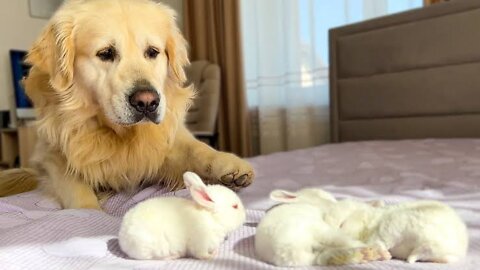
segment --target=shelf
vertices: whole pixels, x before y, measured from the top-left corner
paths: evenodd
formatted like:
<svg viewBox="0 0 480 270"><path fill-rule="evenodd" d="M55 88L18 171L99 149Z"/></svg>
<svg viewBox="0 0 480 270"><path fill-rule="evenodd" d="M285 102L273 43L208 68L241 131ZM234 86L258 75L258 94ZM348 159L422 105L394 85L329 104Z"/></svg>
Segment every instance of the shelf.
<svg viewBox="0 0 480 270"><path fill-rule="evenodd" d="M17 166L26 167L30 166L29 162L36 144L36 130L35 126L28 122L25 122L17 128L8 128L0 129L0 170Z"/></svg>
<svg viewBox="0 0 480 270"><path fill-rule="evenodd" d="M10 167L8 163L6 162L0 161L0 171L2 169L6 169Z"/></svg>
<svg viewBox="0 0 480 270"><path fill-rule="evenodd" d="M16 133L17 131L17 129L15 128L2 128L1 130L0 128L0 133Z"/></svg>
<svg viewBox="0 0 480 270"><path fill-rule="evenodd" d="M1 130L0 131L0 135L1 153L1 158L2 162L7 163L9 167L13 167L17 158L19 154L18 143L18 139L17 130L11 129L3 129Z"/></svg>

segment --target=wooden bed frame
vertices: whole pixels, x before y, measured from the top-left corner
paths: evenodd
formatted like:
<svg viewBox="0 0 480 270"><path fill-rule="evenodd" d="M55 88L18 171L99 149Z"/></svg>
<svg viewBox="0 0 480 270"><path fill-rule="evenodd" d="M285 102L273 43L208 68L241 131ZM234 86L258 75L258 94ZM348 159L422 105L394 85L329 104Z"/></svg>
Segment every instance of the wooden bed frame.
<svg viewBox="0 0 480 270"><path fill-rule="evenodd" d="M330 30L330 89L331 111L331 142L372 140L428 138L480 137L480 0L456 0L411 11L337 28Z"/></svg>

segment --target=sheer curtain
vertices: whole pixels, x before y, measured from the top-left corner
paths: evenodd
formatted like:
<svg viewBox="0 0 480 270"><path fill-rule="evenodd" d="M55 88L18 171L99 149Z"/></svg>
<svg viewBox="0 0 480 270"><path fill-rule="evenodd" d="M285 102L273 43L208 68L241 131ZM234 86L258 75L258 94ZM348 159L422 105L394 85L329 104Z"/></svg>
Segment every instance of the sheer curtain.
<svg viewBox="0 0 480 270"><path fill-rule="evenodd" d="M263 154L315 146L329 141L328 52L328 29L333 27L422 6L422 0L345 0L341 1L323 0L242 0L242 24L245 70L248 103L251 114L253 139L253 143L257 153Z"/></svg>

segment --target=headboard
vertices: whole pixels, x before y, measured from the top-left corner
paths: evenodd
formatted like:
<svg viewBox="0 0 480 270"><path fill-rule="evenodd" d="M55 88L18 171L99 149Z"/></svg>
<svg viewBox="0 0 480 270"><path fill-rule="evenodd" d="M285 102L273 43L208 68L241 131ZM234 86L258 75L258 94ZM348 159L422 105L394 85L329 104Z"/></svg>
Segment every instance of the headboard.
<svg viewBox="0 0 480 270"><path fill-rule="evenodd" d="M467 137L480 137L480 0L455 0L449 2L333 29L329 32L330 61L331 138L333 142L367 140Z"/></svg>

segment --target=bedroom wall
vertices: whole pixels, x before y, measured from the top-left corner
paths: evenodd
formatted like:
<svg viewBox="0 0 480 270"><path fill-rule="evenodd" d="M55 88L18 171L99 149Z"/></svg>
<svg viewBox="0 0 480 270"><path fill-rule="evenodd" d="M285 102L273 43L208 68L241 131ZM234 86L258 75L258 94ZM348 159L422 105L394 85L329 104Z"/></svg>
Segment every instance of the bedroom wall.
<svg viewBox="0 0 480 270"><path fill-rule="evenodd" d="M13 90L12 79L9 55L9 50L14 49L27 50L46 24L47 20L45 19L31 18L29 14L28 0L0 0L0 110L9 110L11 101L13 97ZM160 0L175 9L178 14L178 22L182 30L183 1L179 0Z"/></svg>
<svg viewBox="0 0 480 270"><path fill-rule="evenodd" d="M29 14L28 4L28 0L0 0L0 110L9 110L10 102L10 98L12 98L13 92L12 78L11 71L9 53L9 49L17 49L24 50L28 49L47 21L46 19L31 18Z"/></svg>
<svg viewBox="0 0 480 270"><path fill-rule="evenodd" d="M183 1L181 0L161 0L158 2L162 2L172 7L177 13L177 21L181 30L183 31Z"/></svg>

